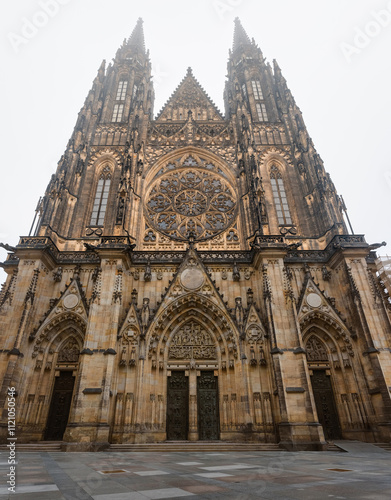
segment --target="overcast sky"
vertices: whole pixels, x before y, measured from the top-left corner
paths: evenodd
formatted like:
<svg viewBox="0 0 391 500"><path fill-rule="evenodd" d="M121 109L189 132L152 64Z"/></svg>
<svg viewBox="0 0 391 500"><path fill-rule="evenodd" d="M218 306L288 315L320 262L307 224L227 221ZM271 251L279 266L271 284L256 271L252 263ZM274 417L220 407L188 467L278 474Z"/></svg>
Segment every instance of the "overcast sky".
<svg viewBox="0 0 391 500"><path fill-rule="evenodd" d="M390 0L165 0L20 0L0 3L2 77L0 81L2 113L1 130L0 241L17 244L19 236L28 234L38 199L42 196L71 135L77 116L102 60L110 61L125 37L130 35L138 18L143 17L146 42L153 66L156 96L155 116L191 66L195 76L222 112L228 50L232 45L234 18L239 16L249 36L254 38L268 60L277 59L303 115L310 135L338 191L345 199L354 231L358 234L364 233L369 243L386 240L390 245L380 250L381 254L391 254L391 232L389 219L391 192L391 162L389 150L391 139L391 4ZM0 261L5 260L6 252L0 248ZM0 269L0 283L5 275ZM43 5L50 13L45 15Z"/></svg>

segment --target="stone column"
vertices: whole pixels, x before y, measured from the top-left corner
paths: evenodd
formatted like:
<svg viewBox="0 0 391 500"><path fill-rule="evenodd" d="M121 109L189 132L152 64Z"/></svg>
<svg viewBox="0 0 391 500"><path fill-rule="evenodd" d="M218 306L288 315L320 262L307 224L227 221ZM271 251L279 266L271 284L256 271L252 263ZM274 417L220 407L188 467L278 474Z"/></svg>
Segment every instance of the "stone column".
<svg viewBox="0 0 391 500"><path fill-rule="evenodd" d="M284 286L284 262L285 250L271 248L263 250L262 259L265 303L267 309L269 328L271 332L273 366L279 401L281 419L279 423L280 445L288 449L297 450L311 450L323 449L326 444L321 426L318 421L305 354L301 344L300 333L291 299Z"/></svg>
<svg viewBox="0 0 391 500"><path fill-rule="evenodd" d="M188 437L189 441L198 441L199 437L198 430L198 416L197 393L197 376L200 376L200 372L192 369L185 373L189 375L189 430Z"/></svg>
<svg viewBox="0 0 391 500"><path fill-rule="evenodd" d="M73 451L99 451L109 447L111 390L112 382L117 360L115 348L119 314L121 309L122 293L122 280L123 260L117 255L102 255L102 292L100 298L100 303L92 303L90 310L84 348L81 353L78 381L75 391L76 401L72 407L67 428L64 435L64 450Z"/></svg>

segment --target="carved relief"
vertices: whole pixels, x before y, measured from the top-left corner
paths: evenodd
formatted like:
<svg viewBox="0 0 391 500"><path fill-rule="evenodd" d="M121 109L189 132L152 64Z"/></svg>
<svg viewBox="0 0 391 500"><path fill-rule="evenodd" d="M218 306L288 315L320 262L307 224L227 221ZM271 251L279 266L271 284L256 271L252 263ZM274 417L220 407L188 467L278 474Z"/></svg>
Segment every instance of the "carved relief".
<svg viewBox="0 0 391 500"><path fill-rule="evenodd" d="M324 344L315 336L311 336L307 342L306 347L307 353L307 357L308 361L324 361L328 362L328 357L327 350Z"/></svg>
<svg viewBox="0 0 391 500"><path fill-rule="evenodd" d="M58 363L77 363L79 356L80 352L80 348L78 343L73 337L62 347L58 355Z"/></svg>
<svg viewBox="0 0 391 500"><path fill-rule="evenodd" d="M136 366L136 358L139 341L140 336L137 328L133 324L125 329L122 334L121 349L119 365L124 366L128 365L132 367ZM132 318L128 318L128 322L130 322Z"/></svg>
<svg viewBox="0 0 391 500"><path fill-rule="evenodd" d="M174 336L171 342L169 350L169 358L176 359L216 359L216 350L215 343L210 333L205 330L200 324L194 322L190 322L180 329Z"/></svg>

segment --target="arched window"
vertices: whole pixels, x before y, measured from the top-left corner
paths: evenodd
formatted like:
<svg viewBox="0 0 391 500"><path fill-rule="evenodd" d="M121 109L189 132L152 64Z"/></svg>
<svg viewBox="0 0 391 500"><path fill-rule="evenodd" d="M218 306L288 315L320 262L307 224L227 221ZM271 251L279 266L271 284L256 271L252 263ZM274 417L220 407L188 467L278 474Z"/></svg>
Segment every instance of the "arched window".
<svg viewBox="0 0 391 500"><path fill-rule="evenodd" d="M110 169L107 165L102 172L99 179L93 208L91 218L90 224L96 226L94 225L103 226L104 220L110 187L111 179L111 173Z"/></svg>
<svg viewBox="0 0 391 500"><path fill-rule="evenodd" d="M268 120L267 112L266 110L266 106L264 102L264 98L260 82L259 80L251 80L253 94L255 101L258 121L263 122L267 122Z"/></svg>
<svg viewBox="0 0 391 500"><path fill-rule="evenodd" d="M132 94L132 99L133 101L136 97L138 89L138 86L135 84L134 83Z"/></svg>
<svg viewBox="0 0 391 500"><path fill-rule="evenodd" d="M125 100L128 83L128 81L126 80L120 80L118 86L116 98L116 101L121 101Z"/></svg>
<svg viewBox="0 0 391 500"><path fill-rule="evenodd" d="M115 104L113 109L112 122L120 122L122 121L124 106L123 104Z"/></svg>
<svg viewBox="0 0 391 500"><path fill-rule="evenodd" d="M278 223L281 225L287 225L292 224L292 222L288 204L284 185L282 177L277 167L274 164L271 168L271 172L270 174L272 189L273 197L277 213Z"/></svg>
<svg viewBox="0 0 391 500"><path fill-rule="evenodd" d="M123 118L124 104L121 102L125 100L128 84L128 80L120 80L118 84L114 107L113 106L112 122L121 122Z"/></svg>

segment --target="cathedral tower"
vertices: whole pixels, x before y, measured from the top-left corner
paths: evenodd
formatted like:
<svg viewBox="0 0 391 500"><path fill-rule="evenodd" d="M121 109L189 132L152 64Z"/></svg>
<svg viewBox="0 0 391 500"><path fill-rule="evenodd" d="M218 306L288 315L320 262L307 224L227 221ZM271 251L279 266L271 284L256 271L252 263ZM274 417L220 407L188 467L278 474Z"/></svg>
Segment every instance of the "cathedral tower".
<svg viewBox="0 0 391 500"><path fill-rule="evenodd" d="M389 442L391 435L390 314L387 297L376 275L376 245L367 245L363 236L349 234L343 218L343 205L307 131L304 120L276 61L272 68L237 18L224 95L224 116L189 69L161 111L154 117L154 91L141 18L108 67L103 62L77 119L74 132L41 201L38 220L32 235L22 237L15 248L4 245L10 252L3 266L8 275L0 296L2 403L4 407L8 387L16 387L19 441L59 440L65 450L101 450L113 443L143 443L170 440L211 440L277 443L287 449L324 449L328 440L339 438ZM3 441L7 432L5 419L0 430Z"/></svg>

